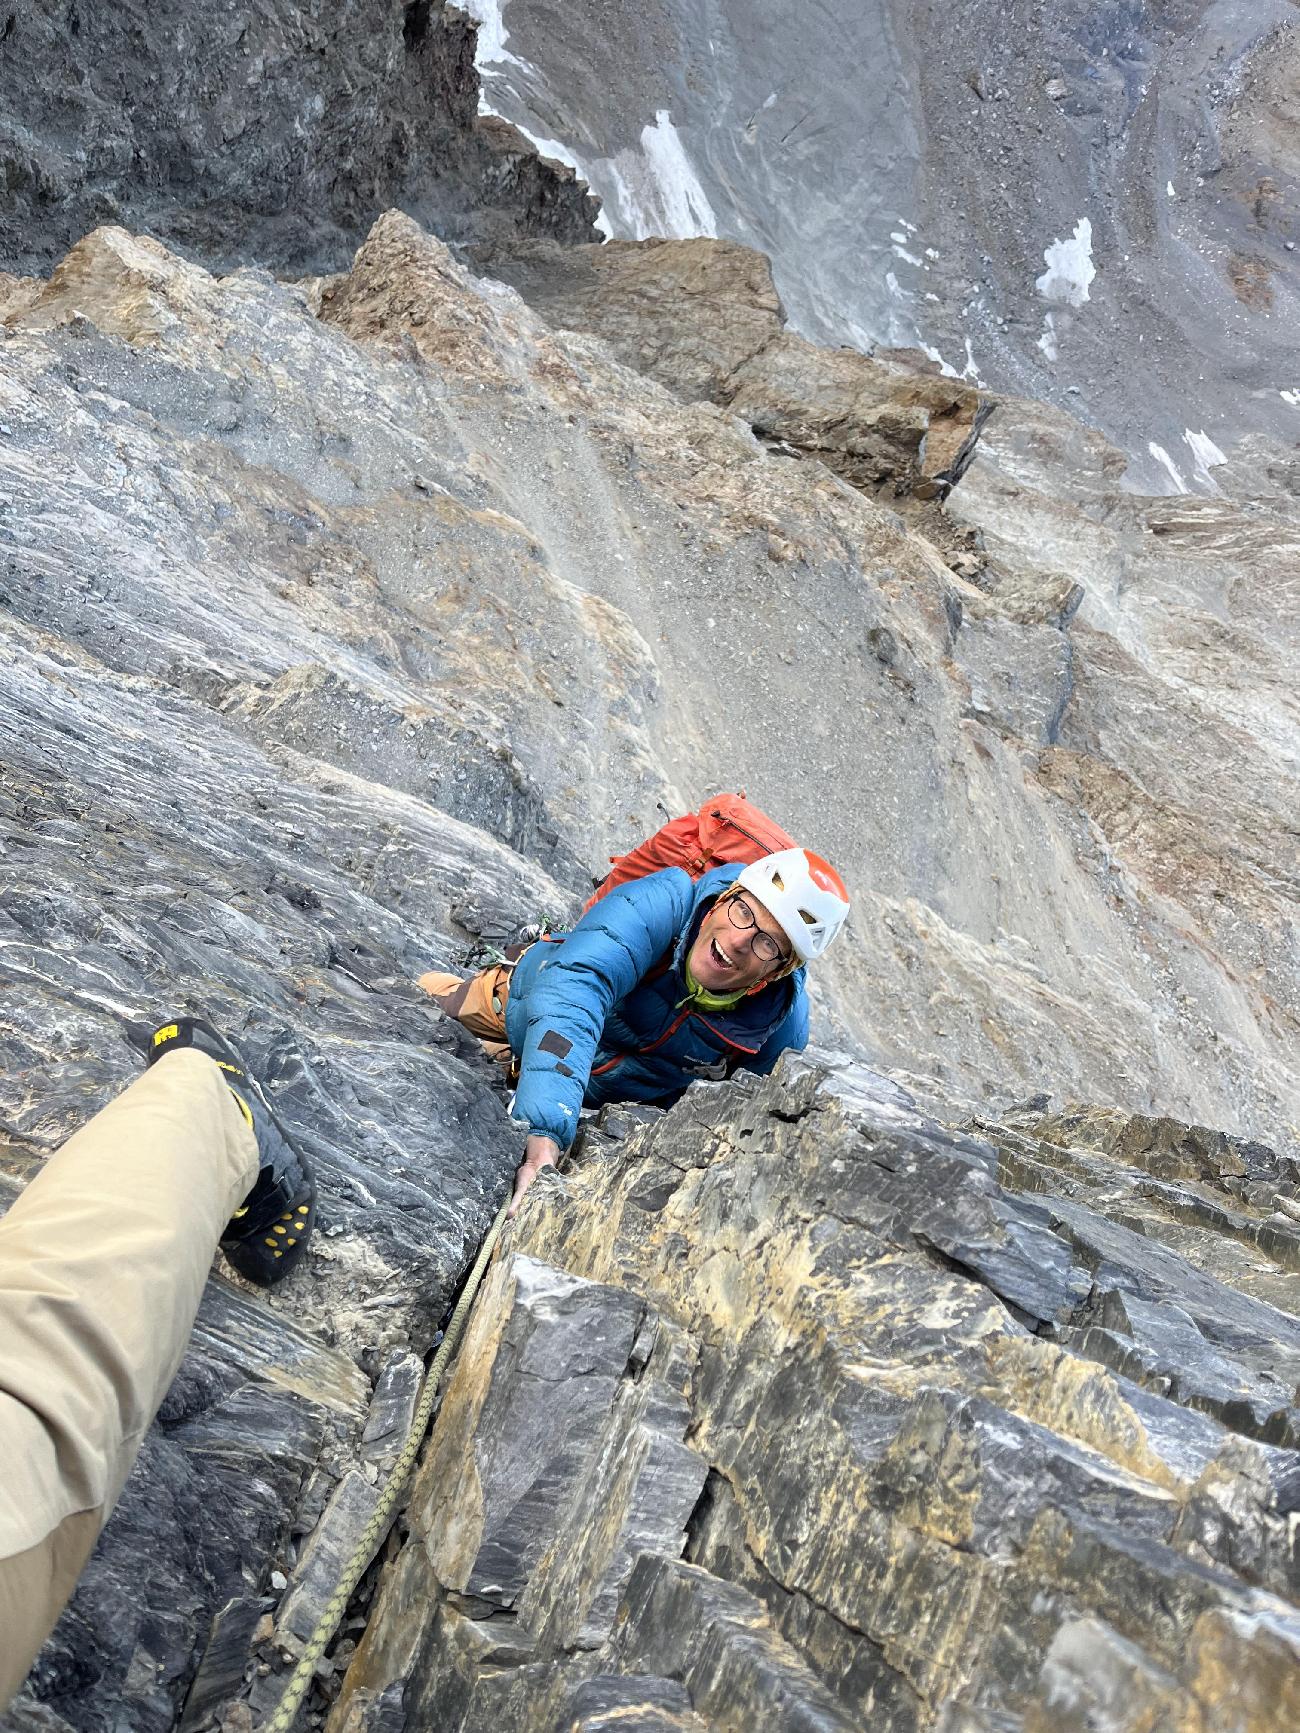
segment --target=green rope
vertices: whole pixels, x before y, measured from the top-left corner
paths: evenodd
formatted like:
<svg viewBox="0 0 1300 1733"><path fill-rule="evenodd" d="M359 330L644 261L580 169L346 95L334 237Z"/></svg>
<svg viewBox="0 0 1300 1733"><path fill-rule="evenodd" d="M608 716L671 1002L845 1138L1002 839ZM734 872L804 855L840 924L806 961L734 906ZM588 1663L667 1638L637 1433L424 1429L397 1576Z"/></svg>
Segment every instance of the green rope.
<svg viewBox="0 0 1300 1733"><path fill-rule="evenodd" d="M378 1503L347 1562L298 1663L277 1709L262 1729L262 1733L289 1733L319 1662L333 1636L360 1579L386 1535L430 1421L442 1374L458 1345L470 1311L505 1220L507 1206L502 1206L480 1249L427 1374L405 1444L394 1465Z"/></svg>

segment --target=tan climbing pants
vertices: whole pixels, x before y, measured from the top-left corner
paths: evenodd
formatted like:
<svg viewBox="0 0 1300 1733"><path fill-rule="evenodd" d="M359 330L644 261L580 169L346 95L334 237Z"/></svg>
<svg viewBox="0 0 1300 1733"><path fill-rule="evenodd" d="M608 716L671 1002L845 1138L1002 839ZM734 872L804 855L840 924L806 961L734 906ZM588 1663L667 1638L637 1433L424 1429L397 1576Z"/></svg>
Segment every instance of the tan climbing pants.
<svg viewBox="0 0 1300 1733"><path fill-rule="evenodd" d="M468 979L449 973L430 971L419 977L418 982L446 1014L453 1017L480 1040L486 1052L509 1072L513 1066L513 1057L506 1034L505 1016L512 964L491 965Z"/></svg>
<svg viewBox="0 0 1300 1733"><path fill-rule="evenodd" d="M0 1221L0 1711L18 1688L71 1592L184 1352L220 1233L257 1178L256 1142L212 1059L186 1048L164 1056L50 1157Z"/></svg>

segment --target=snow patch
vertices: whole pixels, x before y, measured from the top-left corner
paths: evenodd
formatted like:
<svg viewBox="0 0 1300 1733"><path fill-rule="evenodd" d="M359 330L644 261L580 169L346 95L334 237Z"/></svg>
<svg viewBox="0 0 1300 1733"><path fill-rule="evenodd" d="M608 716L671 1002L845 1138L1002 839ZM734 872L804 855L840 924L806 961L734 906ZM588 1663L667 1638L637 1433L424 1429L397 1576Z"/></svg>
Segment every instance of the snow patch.
<svg viewBox="0 0 1300 1733"><path fill-rule="evenodd" d="M525 64L504 48L510 34L504 25L503 13L506 0L460 0L461 7L478 25L475 53L475 67L491 76L490 65L506 62L518 65ZM480 111L484 105L480 97Z"/></svg>
<svg viewBox="0 0 1300 1733"><path fill-rule="evenodd" d="M495 69L506 63L529 70L529 65L505 48L509 33L504 24L503 13L507 0L458 0L462 7L478 24L475 53L475 65L480 74L479 113L502 117L486 95L488 80L501 75ZM560 141L535 135L517 121L510 124L543 155L571 167L590 190L591 176L584 164ZM612 238L613 230L603 208L592 225L607 238Z"/></svg>
<svg viewBox="0 0 1300 1733"><path fill-rule="evenodd" d="M1036 289L1045 298L1078 307L1089 299L1089 286L1097 274L1091 257L1092 233L1090 219L1080 217L1070 238L1063 240L1057 237L1044 251L1044 259L1048 269L1036 279Z"/></svg>
<svg viewBox="0 0 1300 1733"><path fill-rule="evenodd" d="M1148 445L1149 454L1166 469L1172 480L1177 494L1186 494L1190 492L1168 452L1152 440Z"/></svg>
<svg viewBox="0 0 1300 1733"><path fill-rule="evenodd" d="M657 111L655 122L641 129L641 153L626 149L613 159L599 159L589 166L558 140L536 136L515 120L511 123L541 153L571 167L590 189L612 187L612 202L620 221L620 232L641 239L651 236L717 238L717 222L705 192L685 152L668 110ZM532 72L527 63L506 49L509 33L502 18L508 0L457 0L478 25L474 62L481 75L479 113L501 115L487 97L488 81L502 76L500 69L507 64ZM615 232L606 208L595 220L595 228L609 239ZM778 97L774 91L763 106L770 107Z"/></svg>
<svg viewBox="0 0 1300 1733"><path fill-rule="evenodd" d="M1058 340L1053 315L1049 313L1044 316L1044 329L1038 340L1037 346L1049 361L1055 362L1059 357L1059 351Z"/></svg>
<svg viewBox="0 0 1300 1733"><path fill-rule="evenodd" d="M1294 407L1300 407L1300 391L1293 391L1282 389L1279 393L1283 400Z"/></svg>
<svg viewBox="0 0 1300 1733"><path fill-rule="evenodd" d="M937 348L922 342L920 347L925 355L932 361L938 365L943 376L954 378L961 377L957 372L945 359Z"/></svg>
<svg viewBox="0 0 1300 1733"><path fill-rule="evenodd" d="M641 142L650 174L657 187L665 223L661 232L675 238L698 236L717 237L717 222L699 179L690 163L667 109L657 111L655 125L642 128Z"/></svg>
<svg viewBox="0 0 1300 1733"><path fill-rule="evenodd" d="M977 364L973 354L971 339L967 336L965 340L966 356L966 366L962 369L961 379L972 381L978 388L985 388L985 383L980 376Z"/></svg>
<svg viewBox="0 0 1300 1733"><path fill-rule="evenodd" d="M597 180L612 184L613 200L619 222L619 233L639 240L658 235L670 238L717 237L717 222L705 192L687 156L668 110L659 110L654 124L641 129L641 150L622 150L614 158L599 160Z"/></svg>
<svg viewBox="0 0 1300 1733"><path fill-rule="evenodd" d="M1176 192L1172 181L1167 182L1166 193L1169 198L1176 198Z"/></svg>
<svg viewBox="0 0 1300 1733"><path fill-rule="evenodd" d="M892 237L894 243L892 249L896 256L908 263L919 268L924 264L921 259L910 252L901 243L904 238L903 236Z"/></svg>
<svg viewBox="0 0 1300 1733"><path fill-rule="evenodd" d="M1226 463L1226 456L1204 432L1187 429L1184 433L1184 441L1191 452L1193 465L1193 476L1209 493L1218 494L1220 490L1209 472L1212 466Z"/></svg>

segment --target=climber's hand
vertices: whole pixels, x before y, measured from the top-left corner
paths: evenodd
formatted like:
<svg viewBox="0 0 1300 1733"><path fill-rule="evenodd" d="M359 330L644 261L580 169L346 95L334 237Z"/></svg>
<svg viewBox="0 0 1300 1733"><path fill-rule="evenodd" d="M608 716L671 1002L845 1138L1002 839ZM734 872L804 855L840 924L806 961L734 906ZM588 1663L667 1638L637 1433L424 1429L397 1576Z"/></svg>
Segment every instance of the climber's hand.
<svg viewBox="0 0 1300 1733"><path fill-rule="evenodd" d="M517 1212L527 1190L543 1167L554 1166L560 1155L559 1145L551 1139L540 1135L532 1135L526 1141L524 1159L516 1173L514 1192L507 1214L508 1218L513 1218Z"/></svg>

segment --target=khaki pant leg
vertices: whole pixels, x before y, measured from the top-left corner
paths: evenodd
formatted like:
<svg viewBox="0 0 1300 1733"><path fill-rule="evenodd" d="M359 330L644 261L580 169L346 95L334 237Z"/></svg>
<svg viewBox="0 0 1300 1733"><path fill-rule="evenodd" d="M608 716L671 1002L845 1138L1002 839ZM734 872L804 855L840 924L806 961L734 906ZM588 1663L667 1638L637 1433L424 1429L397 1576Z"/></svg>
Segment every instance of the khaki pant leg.
<svg viewBox="0 0 1300 1733"><path fill-rule="evenodd" d="M506 1033L505 1018L512 968L509 964L493 965L466 979L453 974L431 971L419 977L418 983L435 1001L444 1012L454 1018L481 1042L488 1054L508 1071L512 1068L513 1060Z"/></svg>
<svg viewBox="0 0 1300 1733"><path fill-rule="evenodd" d="M17 1688L53 1624L119 1492L185 1349L218 1237L257 1177L256 1141L213 1060L190 1049L168 1053L49 1158L0 1222L0 1620L0 1708Z"/></svg>

